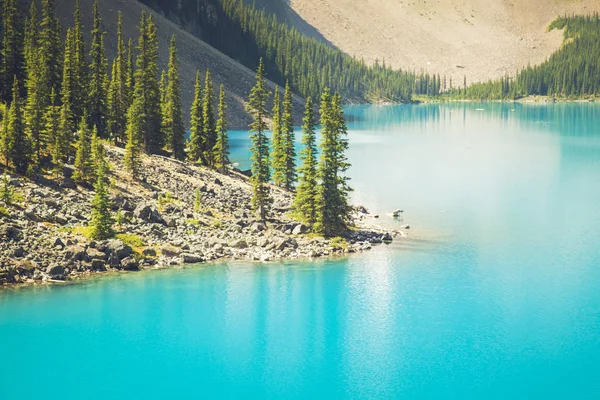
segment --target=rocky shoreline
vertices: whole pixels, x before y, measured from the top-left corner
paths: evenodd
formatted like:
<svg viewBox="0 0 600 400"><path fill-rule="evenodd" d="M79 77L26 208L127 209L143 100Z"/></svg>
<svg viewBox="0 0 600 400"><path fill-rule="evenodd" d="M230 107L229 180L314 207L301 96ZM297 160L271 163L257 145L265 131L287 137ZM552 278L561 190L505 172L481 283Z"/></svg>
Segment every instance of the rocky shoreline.
<svg viewBox="0 0 600 400"><path fill-rule="evenodd" d="M368 223L372 218L363 207L358 207L354 217L356 228L344 238L327 239L307 233L307 227L293 220L288 214L291 209L292 195L273 186L274 213L266 225L255 220L250 209L251 192L248 177L233 171L228 175L158 156L144 157L141 182L132 182L122 172L123 149L105 146L112 171L109 175L113 209L119 220L116 238L104 241L94 241L86 237L87 225L90 219L90 204L94 194L91 188L79 187L69 178L58 181L43 177L34 182L10 175L9 184L20 199L15 205L6 208L6 213L0 212L0 285L29 284L46 284L109 271L150 269L221 260L238 260L267 261L287 259L308 259L370 250L374 244L391 241L403 232L385 230ZM199 208L195 201L197 190L201 194ZM66 177L71 173L67 167Z"/></svg>

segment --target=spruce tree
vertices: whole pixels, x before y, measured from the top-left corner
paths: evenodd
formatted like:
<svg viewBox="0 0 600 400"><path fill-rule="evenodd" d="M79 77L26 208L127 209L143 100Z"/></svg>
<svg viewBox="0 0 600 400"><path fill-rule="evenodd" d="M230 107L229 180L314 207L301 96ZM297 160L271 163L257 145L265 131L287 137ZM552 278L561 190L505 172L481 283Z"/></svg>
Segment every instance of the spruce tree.
<svg viewBox="0 0 600 400"><path fill-rule="evenodd" d="M167 79L167 75L164 69L161 72L161 77L159 83L160 102L161 116L164 120L164 110L166 102Z"/></svg>
<svg viewBox="0 0 600 400"><path fill-rule="evenodd" d="M72 72L73 78L72 89L73 104L72 102L74 122L79 121L87 110L88 92L88 64L86 58L85 46L84 29L80 5L80 1L76 0L74 16L74 26L72 30L72 36L73 40L72 49Z"/></svg>
<svg viewBox="0 0 600 400"><path fill-rule="evenodd" d="M148 16L144 25L144 31L142 35L145 39L144 50L140 49L140 54L138 58L138 65L143 68L142 80L141 85L143 89L145 103L144 107L146 118L143 129L144 137L144 149L149 155L160 151L164 143L164 139L161 129L161 121L160 98L157 73L158 69L157 63L158 59L158 44L157 31L152 16ZM138 80L136 75L136 86Z"/></svg>
<svg viewBox="0 0 600 400"><path fill-rule="evenodd" d="M66 36L64 54L63 69L61 91L61 103L63 104L68 103L71 109L73 119L72 121L74 125L76 121L73 110L75 99L73 94L74 92L74 84L75 77L73 73L73 53L72 48L73 42L71 29L68 29Z"/></svg>
<svg viewBox="0 0 600 400"><path fill-rule="evenodd" d="M46 108L43 120L43 132L42 134L44 143L48 144L54 166L55 175L57 178L62 167L65 154L61 143L60 120L60 110L61 108L55 105L55 95L52 91L50 103Z"/></svg>
<svg viewBox="0 0 600 400"><path fill-rule="evenodd" d="M79 127L76 156L74 164L75 170L73 174L73 179L80 184L89 182L92 179L94 171L93 166L92 151L90 133L86 120L84 115L81 120Z"/></svg>
<svg viewBox="0 0 600 400"><path fill-rule="evenodd" d="M214 97L213 85L210 71L206 70L205 83L203 102L203 160L205 164L210 167L214 167L214 163L212 151L216 142L216 131L214 111L213 107Z"/></svg>
<svg viewBox="0 0 600 400"><path fill-rule="evenodd" d="M185 128L183 123L182 114L180 82L179 77L179 70L175 37L176 36L172 36L170 47L170 55L168 75L168 83L166 88L164 109L163 114L163 126L165 130L165 136L174 157L179 160L185 159Z"/></svg>
<svg viewBox="0 0 600 400"><path fill-rule="evenodd" d="M221 83L220 88L218 110L218 119L216 125L217 141L213 149L215 166L222 174L226 174L226 169L229 162L229 143L227 129L227 119L226 112L227 106L225 102L225 94L224 87Z"/></svg>
<svg viewBox="0 0 600 400"><path fill-rule="evenodd" d="M21 102L19 95L20 87L17 77L15 75L13 85L13 93L12 100L8 114L6 137L6 143L8 159L9 163L11 163L18 174L26 174L31 161L30 146L29 141L26 135Z"/></svg>
<svg viewBox="0 0 600 400"><path fill-rule="evenodd" d="M138 179L141 171L141 142L143 135L142 127L145 123L145 117L143 108L144 102L142 96L136 96L133 103L128 112L127 141L125 149L124 164L127 171L135 181Z"/></svg>
<svg viewBox="0 0 600 400"><path fill-rule="evenodd" d="M345 153L348 147L346 127L341 106L341 100L338 94L334 95L332 100L329 90L325 89L321 99L321 124L322 128L321 157L319 165L319 176L321 183L317 203L317 220L315 226L316 231L328 237L344 234L348 227L350 212L350 208L348 204L348 194L351 190L347 184L348 178L343 175L349 167Z"/></svg>
<svg viewBox="0 0 600 400"><path fill-rule="evenodd" d="M12 97L11 89L15 76L21 85L24 81L24 53L23 22L19 12L17 0L4 0L2 12L3 16L2 37L2 54L0 68L1 86L0 84L1 99L6 102L10 102ZM22 91L21 86L18 90Z"/></svg>
<svg viewBox="0 0 600 400"><path fill-rule="evenodd" d="M56 144L59 149L54 149L62 155L63 160L72 155L72 145L74 137L75 125L73 122L72 106L70 102L63 101L60 107L59 124L59 132L58 132ZM64 99L67 96L63 96Z"/></svg>
<svg viewBox="0 0 600 400"><path fill-rule="evenodd" d="M306 105L302 128L302 142L303 148L300 153L302 164L299 168L300 176L299 183L294 201L294 210L303 222L312 227L316 223L317 211L318 182L317 177L317 157L316 134L315 135L316 124L314 114L312 98L308 97L306 100Z"/></svg>
<svg viewBox="0 0 600 400"><path fill-rule="evenodd" d="M272 142L271 165L273 173L273 180L275 185L279 186L283 186L285 177L285 165L284 142L281 130L281 104L278 86L277 88L276 86L274 95L272 115L272 124L271 128L272 134Z"/></svg>
<svg viewBox="0 0 600 400"><path fill-rule="evenodd" d="M253 117L253 121L250 126L252 145L251 149L252 155L252 173L251 182L253 191L253 195L251 201L253 211L258 213L260 220L265 221L270 210L272 201L269 184L270 179L269 160L269 141L265 133L268 128L267 120L268 116L266 105L269 93L265 86L264 69L264 65L261 57L256 75L257 82L250 92L248 107L249 112Z"/></svg>
<svg viewBox="0 0 600 400"><path fill-rule="evenodd" d="M126 71L125 75L126 85L126 94L125 99L126 97L127 110L131 106L134 88L134 74L133 51L133 42L130 37L128 41L127 52Z"/></svg>
<svg viewBox="0 0 600 400"><path fill-rule="evenodd" d="M125 136L127 111L129 106L127 81L128 69L128 64L126 51L122 31L122 15L120 11L118 14L117 39L117 56L113 64L111 80L108 96L108 129L110 138L117 143L125 143Z"/></svg>
<svg viewBox="0 0 600 400"><path fill-rule="evenodd" d="M105 180L106 178L103 163L100 163L96 172L97 180L94 187L95 191L95 196L92 202L92 216L90 224L91 231L90 232L91 237L96 240L105 240L114 236L114 220L110 211L110 202L108 190L107 191Z"/></svg>
<svg viewBox="0 0 600 400"><path fill-rule="evenodd" d="M100 16L98 5L98 0L95 0L93 8L93 28L91 32L92 40L90 51L90 57L91 61L89 69L89 95L88 100L90 125L97 127L100 137L104 138L108 138L107 123L106 119L107 115L107 59L105 53L103 36L106 33L102 31L102 20Z"/></svg>
<svg viewBox="0 0 600 400"><path fill-rule="evenodd" d="M42 149L45 144L42 133L43 127L44 105L39 93L40 89L39 60L38 44L39 40L38 24L36 3L32 1L29 16L26 23L25 44L24 48L27 77L26 85L27 93L27 99L24 114L27 135L32 145L33 157L33 162L37 169L40 163Z"/></svg>
<svg viewBox="0 0 600 400"><path fill-rule="evenodd" d="M203 134L204 130L203 125L203 102L202 95L201 76L200 71L197 70L194 97L190 112L190 138L188 148L188 159L195 164L203 159Z"/></svg>
<svg viewBox="0 0 600 400"><path fill-rule="evenodd" d="M9 110L6 104L0 102L0 115L1 119L0 132L0 158L5 167L8 167L9 160L8 157L8 112Z"/></svg>
<svg viewBox="0 0 600 400"><path fill-rule="evenodd" d="M281 135L283 143L283 156L284 172L283 187L289 191L293 190L296 180L297 182L296 165L295 136L292 117L292 94L289 82L286 83L283 104L283 111L281 123Z"/></svg>
<svg viewBox="0 0 600 400"><path fill-rule="evenodd" d="M40 85L39 94L44 108L50 104L50 97L53 89L55 93L60 93L60 89L62 72L62 42L60 37L61 27L55 13L55 0L42 0L42 19L40 25L39 60Z"/></svg>

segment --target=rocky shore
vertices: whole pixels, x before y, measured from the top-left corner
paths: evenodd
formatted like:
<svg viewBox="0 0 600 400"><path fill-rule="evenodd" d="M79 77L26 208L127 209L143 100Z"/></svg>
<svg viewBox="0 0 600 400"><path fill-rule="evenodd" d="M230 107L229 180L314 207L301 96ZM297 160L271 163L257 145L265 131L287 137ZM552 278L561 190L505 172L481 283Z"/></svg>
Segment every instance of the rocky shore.
<svg viewBox="0 0 600 400"><path fill-rule="evenodd" d="M372 245L391 241L399 232L387 231L368 224L371 217L364 207L358 207L355 216L356 229L343 238L326 239L309 233L307 227L295 221L288 215L291 209L292 195L273 186L274 213L266 224L256 221L250 208L251 188L247 177L236 171L226 175L159 156L145 157L141 182L134 182L122 173L123 149L107 146L106 150L112 171L109 175L113 209L118 221L116 238L105 241L94 241L86 237L91 211L90 204L94 194L93 189L78 186L68 178L58 181L43 177L35 182L11 175L8 182L18 198L16 203L0 212L0 285L45 283L66 280L107 271L122 270L132 271L219 260L241 260L268 261L282 259L305 259L370 250ZM195 204L197 190L200 194L200 204ZM67 167L66 177L71 173Z"/></svg>

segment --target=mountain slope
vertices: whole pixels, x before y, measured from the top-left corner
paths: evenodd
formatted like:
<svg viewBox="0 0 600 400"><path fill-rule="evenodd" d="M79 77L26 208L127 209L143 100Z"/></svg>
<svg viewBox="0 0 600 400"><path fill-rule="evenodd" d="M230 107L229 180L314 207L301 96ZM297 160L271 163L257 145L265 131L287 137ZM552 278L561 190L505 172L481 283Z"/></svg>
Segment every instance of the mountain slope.
<svg viewBox="0 0 600 400"><path fill-rule="evenodd" d="M211 71L216 92L220 84L224 84L227 95L228 110L230 127L246 128L250 121L250 117L245 110L245 104L251 88L255 82L255 73L221 53L142 4L135 0L101 0L100 5L100 12L103 19L103 28L107 33L105 39L109 61L116 55L116 38L117 14L120 9L123 15L123 28L125 39L132 38L137 45L138 32L137 27L142 11L153 14L158 30L160 50L159 57L159 67L167 70L169 41L172 35L176 36L179 54L182 94L184 109L184 119L187 123L189 119L189 110L192 102L196 70L200 69L203 73L208 67ZM65 27L73 24L72 16L76 0L62 0L57 3L57 13ZM83 14L85 28L88 32L92 24L92 10L93 0L80 0ZM303 109L303 100L295 95L294 100L294 113L295 121L300 122ZM275 85L269 81L269 88L274 91Z"/></svg>
<svg viewBox="0 0 600 400"><path fill-rule="evenodd" d="M358 2L354 0L261 0L273 3L288 2L294 13L314 27L331 43L351 55L364 59L368 62L385 59L386 64L398 67L419 70L423 68L435 73L446 74L461 84L466 74L469 83L514 74L516 70L528 64L539 64L557 50L562 42L562 33L558 31L546 33L546 28L553 19L566 13L586 14L600 10L600 2L596 0L367 0ZM293 17L288 22L295 23Z"/></svg>

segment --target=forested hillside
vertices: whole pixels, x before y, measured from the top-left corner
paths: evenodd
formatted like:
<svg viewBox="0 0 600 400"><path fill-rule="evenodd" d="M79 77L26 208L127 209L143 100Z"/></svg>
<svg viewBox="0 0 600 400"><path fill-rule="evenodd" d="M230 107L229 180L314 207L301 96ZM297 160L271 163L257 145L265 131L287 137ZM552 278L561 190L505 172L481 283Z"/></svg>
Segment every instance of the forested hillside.
<svg viewBox="0 0 600 400"><path fill-rule="evenodd" d="M524 68L514 77L506 77L502 79L485 83L480 83L469 86L466 91L457 89L449 91L447 95L450 98L483 99L497 100L506 99L515 99L535 95L549 96L561 98L586 98L600 95L600 18L598 14L590 16L568 16L558 18L549 26L549 30L564 29L564 37L565 41L562 47L545 62L537 66L528 66Z"/></svg>
<svg viewBox="0 0 600 400"><path fill-rule="evenodd" d="M324 88L328 87L340 93L346 102L410 102L413 92L421 93L423 86L420 82L439 83L439 77L411 71L396 70L379 63L369 66L320 40L303 35L296 29L278 20L276 16L256 7L247 5L242 0L183 0L179 2L160 0L140 0L162 11L166 15L192 30L205 41L250 68L255 68L259 58L264 57L267 75L277 83L283 85L288 79L295 92L305 97L310 96L317 98Z"/></svg>

